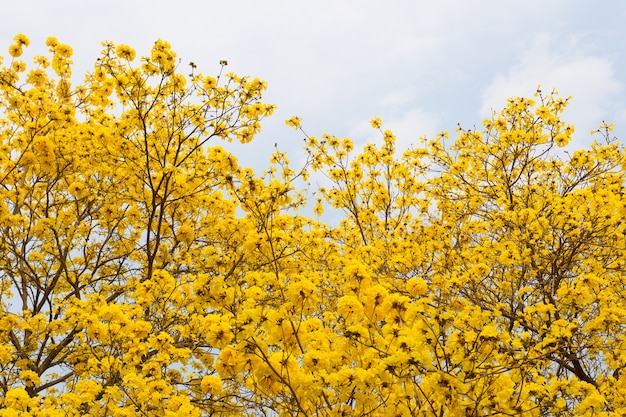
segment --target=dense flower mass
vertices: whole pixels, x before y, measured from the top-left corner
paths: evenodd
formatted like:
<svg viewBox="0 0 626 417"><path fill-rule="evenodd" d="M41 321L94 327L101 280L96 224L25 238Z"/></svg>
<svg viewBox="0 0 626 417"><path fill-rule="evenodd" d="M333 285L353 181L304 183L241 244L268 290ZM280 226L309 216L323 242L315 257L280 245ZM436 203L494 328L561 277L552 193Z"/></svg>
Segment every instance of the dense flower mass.
<svg viewBox="0 0 626 417"><path fill-rule="evenodd" d="M604 416L626 414L626 344L624 148L611 137L612 124L603 124L594 134L597 139L589 148L565 154L557 148L569 144L575 128L561 119L569 99L538 91L533 98L514 98L479 129L459 129L452 141L446 131L398 155L394 135L377 116L370 123L381 134L381 145L368 145L359 153L350 139L304 134L299 116L286 121L305 135L306 163L297 168L277 149L262 176L238 164L236 157L220 146L220 140L250 142L276 106L262 102L265 81L230 73L208 76L196 71L184 76L170 44L158 39L149 54L138 59L132 47L104 42L102 54L80 85L72 84L72 48L51 37L47 40L50 56L34 56L32 68L19 59L30 42L24 35L17 35L0 75L0 416L474 416L497 415L542 416ZM316 192L301 184L311 175L326 177ZM324 223L324 209L342 216L333 226Z"/></svg>

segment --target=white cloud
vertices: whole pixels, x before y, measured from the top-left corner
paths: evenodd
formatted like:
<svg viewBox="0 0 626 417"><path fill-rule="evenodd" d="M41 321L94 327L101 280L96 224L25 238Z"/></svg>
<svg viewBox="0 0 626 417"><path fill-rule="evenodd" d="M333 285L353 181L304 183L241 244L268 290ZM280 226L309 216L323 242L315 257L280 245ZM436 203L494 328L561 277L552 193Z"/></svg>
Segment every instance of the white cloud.
<svg viewBox="0 0 626 417"><path fill-rule="evenodd" d="M576 126L576 142L581 144L589 141L588 131L597 127L600 122L612 115L618 116L616 107L623 85L615 76L611 60L606 57L596 55L592 52L586 51L585 45L577 38L564 39L556 35L541 34L536 36L530 46L506 74L497 75L489 86L482 93L481 117L490 117L492 110L500 111L508 97L533 96L538 84L542 84L542 90L547 93L554 88L563 96L572 96L572 100L564 115L565 121L572 123Z"/></svg>
<svg viewBox="0 0 626 417"><path fill-rule="evenodd" d="M387 93L381 98L380 103L383 107L383 108L394 107L394 108L401 107L405 105L414 99L415 94L411 89L405 88L407 89L396 90L392 90Z"/></svg>

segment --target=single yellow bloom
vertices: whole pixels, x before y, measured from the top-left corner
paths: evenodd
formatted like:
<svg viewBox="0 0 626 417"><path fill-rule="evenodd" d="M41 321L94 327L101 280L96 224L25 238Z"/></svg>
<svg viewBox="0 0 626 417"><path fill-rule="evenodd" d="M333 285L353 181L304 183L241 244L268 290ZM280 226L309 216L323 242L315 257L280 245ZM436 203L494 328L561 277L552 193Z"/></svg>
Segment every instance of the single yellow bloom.
<svg viewBox="0 0 626 417"><path fill-rule="evenodd" d="M557 146L562 147L566 146L569 142L571 138L571 137L564 133L559 133L554 137L554 141Z"/></svg>
<svg viewBox="0 0 626 417"><path fill-rule="evenodd" d="M194 231L192 227L188 224L184 224L178 229L177 233L177 237L182 241L187 244L191 244L193 242L194 236Z"/></svg>
<svg viewBox="0 0 626 417"><path fill-rule="evenodd" d="M204 376L201 381L201 388L203 392L215 395L219 395L222 391L222 382L221 378L215 375L210 375L208 376Z"/></svg>
<svg viewBox="0 0 626 417"><path fill-rule="evenodd" d="M58 39L55 37L48 37L46 40L46 46L50 47L51 48L55 48L59 43Z"/></svg>
<svg viewBox="0 0 626 417"><path fill-rule="evenodd" d="M285 121L285 122L288 126L292 127L297 130L301 128L301 124L302 118L296 116L292 116L291 118Z"/></svg>
<svg viewBox="0 0 626 417"><path fill-rule="evenodd" d="M380 129L382 126L382 120L379 116L375 117L371 120L370 119L370 124L373 128L378 129Z"/></svg>
<svg viewBox="0 0 626 417"><path fill-rule="evenodd" d="M407 290L411 295L416 296L420 296L426 294L428 291L428 285L424 279L420 278L410 278L407 283Z"/></svg>
<svg viewBox="0 0 626 417"><path fill-rule="evenodd" d="M13 38L16 43L21 46L26 46L27 48L30 44L30 41L28 37L26 35L22 34L18 34Z"/></svg>
<svg viewBox="0 0 626 417"><path fill-rule="evenodd" d="M119 44L116 49L116 52L119 57L128 61L133 61L136 55L136 53L134 49L129 46L124 44Z"/></svg>
<svg viewBox="0 0 626 417"><path fill-rule="evenodd" d="M12 57L16 58L22 55L22 48L20 44L11 44L9 48L9 53Z"/></svg>

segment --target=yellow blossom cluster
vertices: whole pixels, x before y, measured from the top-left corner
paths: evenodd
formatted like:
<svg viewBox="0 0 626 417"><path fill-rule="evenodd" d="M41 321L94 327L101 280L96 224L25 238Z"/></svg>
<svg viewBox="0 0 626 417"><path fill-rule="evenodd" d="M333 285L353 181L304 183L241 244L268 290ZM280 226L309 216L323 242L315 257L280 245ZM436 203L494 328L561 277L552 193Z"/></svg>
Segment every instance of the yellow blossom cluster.
<svg viewBox="0 0 626 417"><path fill-rule="evenodd" d="M478 129L458 129L453 140L446 131L398 155L395 136L377 116L370 122L383 141L356 151L352 140L326 134L305 136L306 163L294 169L285 153L276 148L263 175L238 164L236 157L219 145L221 140L251 141L276 106L261 102L265 81L235 74L207 76L195 71L183 76L171 44L159 39L148 54L138 59L130 46L104 42L101 56L81 86L70 83L72 48L49 37L49 57L35 56L31 71L17 59L30 41L20 34L8 51L14 60L0 70L0 417L7 416L485 416L606 416L626 414L626 301L625 152L605 122L594 133L599 139L588 148L565 154L557 149L570 143L575 128L561 119L569 100L552 93L512 99ZM313 174L327 177L314 194L303 183ZM324 223L324 210L340 217L333 226ZM287 124L303 133L301 118L293 116ZM303 215L312 201L314 217Z"/></svg>

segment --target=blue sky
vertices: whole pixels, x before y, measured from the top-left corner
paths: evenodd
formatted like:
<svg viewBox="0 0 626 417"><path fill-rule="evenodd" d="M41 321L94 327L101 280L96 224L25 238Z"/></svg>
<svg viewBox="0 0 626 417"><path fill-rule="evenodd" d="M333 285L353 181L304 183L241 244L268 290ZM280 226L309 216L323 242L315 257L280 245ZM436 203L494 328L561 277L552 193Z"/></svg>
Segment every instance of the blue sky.
<svg viewBox="0 0 626 417"><path fill-rule="evenodd" d="M378 115L397 135L401 148L417 142L417 138L444 130L453 131L459 122L466 127L478 126L493 110L501 108L508 96L531 96L540 83L544 91L556 88L562 95L574 97L564 119L577 127L573 147L585 147L592 141L588 133L603 120L615 122L618 138L626 136L626 46L626 2L615 0L527 0L523 2L480 0L471 1L455 0L322 0L303 2L282 0L196 1L187 0L167 1L23 0L3 9L0 36L3 56L16 33L23 33L31 38L31 50L45 51L45 37L55 36L74 47L75 75L89 69L97 57L103 40L131 44L141 57L158 37L170 41L184 64L193 60L203 73L217 73L220 59L228 60L230 71L257 76L269 82L266 101L278 104L276 115L264 122L264 130L254 143L235 150L242 163L262 167L275 142L296 157L303 136L284 125L284 120L292 115L302 116L307 133L317 135L327 132L363 143L377 138L367 121Z"/></svg>

